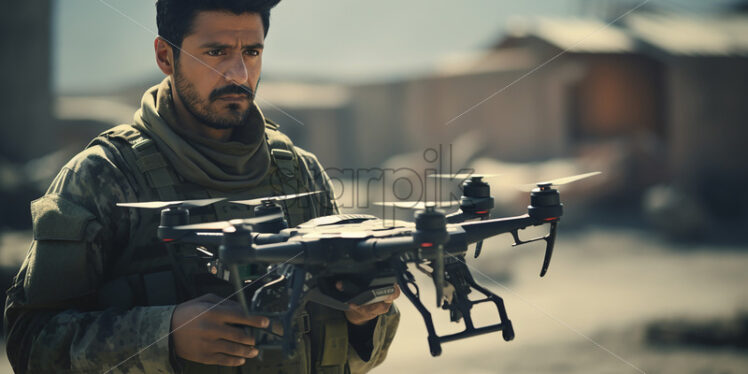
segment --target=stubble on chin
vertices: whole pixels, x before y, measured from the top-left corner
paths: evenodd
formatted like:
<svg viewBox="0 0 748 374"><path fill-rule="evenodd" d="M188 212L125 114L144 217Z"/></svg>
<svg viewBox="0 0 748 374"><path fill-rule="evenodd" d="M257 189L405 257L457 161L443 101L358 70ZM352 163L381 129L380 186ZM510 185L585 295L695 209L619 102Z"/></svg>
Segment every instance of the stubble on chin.
<svg viewBox="0 0 748 374"><path fill-rule="evenodd" d="M242 110L242 106L236 103L222 103L221 100L201 99L198 95L193 85L178 74L175 78L176 93L183 105L190 114L196 118L204 125L211 128L221 130L225 129L238 128L244 126L250 115L253 103L250 99L246 109Z"/></svg>
<svg viewBox="0 0 748 374"><path fill-rule="evenodd" d="M206 108L207 120L206 126L219 129L238 128L245 125L250 115L253 103L250 101L244 109L243 106L236 103L222 103L218 100L211 103L210 108Z"/></svg>

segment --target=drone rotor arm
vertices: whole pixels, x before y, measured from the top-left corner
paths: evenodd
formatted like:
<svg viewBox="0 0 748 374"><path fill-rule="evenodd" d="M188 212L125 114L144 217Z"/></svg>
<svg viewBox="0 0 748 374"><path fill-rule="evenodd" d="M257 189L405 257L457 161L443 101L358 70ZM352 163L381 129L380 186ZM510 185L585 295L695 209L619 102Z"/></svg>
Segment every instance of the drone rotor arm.
<svg viewBox="0 0 748 374"><path fill-rule="evenodd" d="M542 240L546 242L546 246L543 264L540 273L540 277L543 277L547 272L554 249L557 230L558 221L551 221L549 233L547 235L525 240L520 240L518 230L511 231L514 241L513 246L516 246Z"/></svg>
<svg viewBox="0 0 748 374"><path fill-rule="evenodd" d="M467 212L459 210L446 216L447 223L463 223L468 220L485 217L484 215L478 214L471 212Z"/></svg>
<svg viewBox="0 0 748 374"><path fill-rule="evenodd" d="M253 235L252 242L259 245L271 244L284 242L288 241L289 237L287 233L257 233Z"/></svg>
<svg viewBox="0 0 748 374"><path fill-rule="evenodd" d="M307 252L304 243L296 241L284 242L261 245L252 245L245 248L229 248L221 247L219 251L220 259L227 264L271 263L305 264L309 263L309 259L303 255Z"/></svg>
<svg viewBox="0 0 748 374"><path fill-rule="evenodd" d="M219 233L215 232L193 232L191 233L185 233L185 235L175 240L163 240L164 242L177 241L180 243L207 246L216 246L221 244L223 240L223 236Z"/></svg>
<svg viewBox="0 0 748 374"><path fill-rule="evenodd" d="M371 259L380 260L384 260L391 257L396 254L405 252L417 248L417 245L411 236L399 236L401 237L379 238L374 238L362 241L358 243L353 257L359 260L366 260Z"/></svg>
<svg viewBox="0 0 748 374"><path fill-rule="evenodd" d="M497 235L505 233L510 233L517 230L542 223L526 214L520 216L504 218L493 219L482 221L462 223L461 226L465 231L467 244L472 244Z"/></svg>

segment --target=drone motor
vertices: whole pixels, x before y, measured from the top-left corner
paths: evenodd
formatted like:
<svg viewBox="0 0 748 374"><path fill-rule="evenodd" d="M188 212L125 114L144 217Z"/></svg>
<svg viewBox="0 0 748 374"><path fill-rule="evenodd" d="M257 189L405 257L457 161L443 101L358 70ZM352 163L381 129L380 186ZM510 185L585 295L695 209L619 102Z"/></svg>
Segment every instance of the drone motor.
<svg viewBox="0 0 748 374"><path fill-rule="evenodd" d="M436 291L436 304L438 308L442 304L445 284L444 275L444 245L449 239L449 235L446 229L446 217L444 213L433 206L427 206L425 210L416 212L415 217L415 225L416 229L413 235L414 242L419 244L422 250L432 250L434 253L431 259L431 263L433 270L432 276Z"/></svg>
<svg viewBox="0 0 748 374"><path fill-rule="evenodd" d="M283 215L283 208L272 200L265 200L259 205L255 206L253 210L255 217L264 217L277 214L278 218L262 222L254 226L254 230L263 233L278 233L282 230L288 228L288 224Z"/></svg>
<svg viewBox="0 0 748 374"><path fill-rule="evenodd" d="M530 198L531 203L528 207L528 213L531 217L547 221L554 221L563 215L563 205L560 201L560 196L557 190L552 188L552 183L540 183L537 188L532 190Z"/></svg>

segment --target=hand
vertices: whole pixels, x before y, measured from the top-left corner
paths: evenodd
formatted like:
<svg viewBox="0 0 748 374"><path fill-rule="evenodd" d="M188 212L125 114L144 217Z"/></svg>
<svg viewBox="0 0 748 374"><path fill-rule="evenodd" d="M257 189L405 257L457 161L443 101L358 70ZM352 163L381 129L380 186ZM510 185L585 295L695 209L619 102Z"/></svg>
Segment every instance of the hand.
<svg viewBox="0 0 748 374"><path fill-rule="evenodd" d="M363 325L377 317L388 312L394 300L398 298L401 292L399 286L395 284L395 292L387 297L384 301L366 305L361 305L349 304L350 309L345 312L346 318L351 324L358 325ZM342 282L338 282L335 286L342 291Z"/></svg>
<svg viewBox="0 0 748 374"><path fill-rule="evenodd" d="M230 300L222 301L223 299L213 294L207 294L178 305L174 311L171 323L171 327L175 352L178 356L187 360L210 365L235 366L243 365L247 358L255 358L259 352L254 346L254 338L236 324L263 328L268 326L269 321L266 317L254 316L246 316L237 302Z"/></svg>

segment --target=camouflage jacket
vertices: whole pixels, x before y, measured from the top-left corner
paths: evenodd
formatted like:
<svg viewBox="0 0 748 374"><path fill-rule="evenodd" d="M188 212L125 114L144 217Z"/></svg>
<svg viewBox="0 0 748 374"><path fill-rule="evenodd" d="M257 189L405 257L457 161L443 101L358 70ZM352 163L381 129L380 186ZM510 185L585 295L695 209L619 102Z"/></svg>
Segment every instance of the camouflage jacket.
<svg viewBox="0 0 748 374"><path fill-rule="evenodd" d="M8 293L5 315L7 353L14 370L19 373L34 372L109 372L116 373L175 372L169 336L172 315L175 305L137 306L130 308L113 308L100 305L96 294L107 275L116 270L118 254L128 242L140 217L138 211L115 207L116 202L142 201L145 197L133 181L133 171L114 146L98 145L91 146L76 156L63 167L44 196L32 203L34 238L27 256ZM362 373L381 363L393 338L399 316L394 306L389 313L378 318L371 337L367 337L371 350L362 359L356 349L347 349L346 371ZM315 188L331 191L331 186L318 161L311 153L295 148L309 166L310 180ZM232 369L214 367L210 372L239 372ZM299 373L314 371L314 364L298 369ZM320 212L331 215L338 210L333 204L331 210Z"/></svg>

